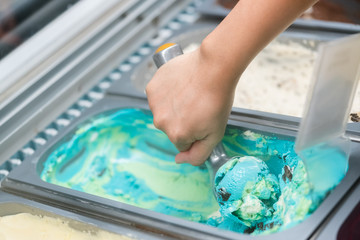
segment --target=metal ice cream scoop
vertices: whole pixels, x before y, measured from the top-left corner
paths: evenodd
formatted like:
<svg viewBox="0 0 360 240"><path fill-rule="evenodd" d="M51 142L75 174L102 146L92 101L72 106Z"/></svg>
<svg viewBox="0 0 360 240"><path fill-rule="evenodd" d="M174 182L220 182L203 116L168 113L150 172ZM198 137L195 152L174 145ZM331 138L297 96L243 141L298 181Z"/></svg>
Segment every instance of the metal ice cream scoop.
<svg viewBox="0 0 360 240"><path fill-rule="evenodd" d="M205 163L209 170L211 179L211 182L215 196L217 196L215 189L214 182L215 177L218 170L222 165L231 159L226 153L222 141L216 145L208 159ZM172 43L166 43L158 48L153 57L154 62L157 67L158 68L175 57L184 54L181 48L178 44Z"/></svg>

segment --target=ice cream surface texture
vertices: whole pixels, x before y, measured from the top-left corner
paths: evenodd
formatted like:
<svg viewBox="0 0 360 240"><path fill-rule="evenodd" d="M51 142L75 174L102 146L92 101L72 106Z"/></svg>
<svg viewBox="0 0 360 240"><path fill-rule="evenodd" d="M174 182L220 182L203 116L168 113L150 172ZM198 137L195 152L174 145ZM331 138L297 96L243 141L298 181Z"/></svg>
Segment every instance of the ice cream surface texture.
<svg viewBox="0 0 360 240"><path fill-rule="evenodd" d="M293 138L275 134L256 132L240 127L228 126L222 141L228 156L242 156L226 163L219 170L215 180L219 204L216 200L211 187L209 171L205 166L197 167L186 164L175 164L174 160L177 150L164 134L153 126L151 113L146 110L127 108L108 111L91 117L71 131L49 150L39 161L39 175L44 181L65 187L118 201L165 214L241 233L266 234L279 231L295 225L308 217L318 206L324 198L327 191L313 199L309 194L311 189L303 162L296 154L293 148L294 144ZM334 187L343 178L344 173L334 178Z"/></svg>
<svg viewBox="0 0 360 240"><path fill-rule="evenodd" d="M215 177L215 183L221 215L215 216L209 219L208 224L222 228L246 233L259 234L267 234L280 231L295 225L304 220L315 210L326 196L345 176L346 172L340 172L331 167L333 172L330 187L320 192L313 193L307 177L307 173L303 162L294 151L292 142L287 140L255 133L247 130L237 137L233 129L227 129L224 141L228 144L228 151L235 155L241 155L245 157L237 157L230 160L219 169ZM329 163L342 161L346 161L345 156L333 149L331 156L327 155ZM236 136L234 139L228 136Z"/></svg>
<svg viewBox="0 0 360 240"><path fill-rule="evenodd" d="M280 188L277 178L272 174L270 174L269 169L264 162L254 157L248 156L233 159L225 164L219 169L215 179L215 185L218 196L218 201L221 207L220 211L222 216L225 218L231 218L248 227L256 226L259 221L262 222L264 218L272 216L271 209L272 206L280 194Z"/></svg>
<svg viewBox="0 0 360 240"><path fill-rule="evenodd" d="M19 213L19 214L4 216L0 217L0 240L50 240L99 240L103 239L112 240L130 240L131 238L114 234L103 230L89 231L81 231L71 227L71 223L63 220L45 216L34 215L27 213Z"/></svg>
<svg viewBox="0 0 360 240"><path fill-rule="evenodd" d="M63 139L48 156L44 163L40 179L58 185L122 202L185 219L206 223L207 217L218 209L218 205L213 195L210 182L209 171L204 167L195 167L188 164L177 164L173 161L177 151L165 134L155 128L152 123L152 116L150 112L136 109L124 109L117 111L108 112L94 117L82 124L73 132Z"/></svg>

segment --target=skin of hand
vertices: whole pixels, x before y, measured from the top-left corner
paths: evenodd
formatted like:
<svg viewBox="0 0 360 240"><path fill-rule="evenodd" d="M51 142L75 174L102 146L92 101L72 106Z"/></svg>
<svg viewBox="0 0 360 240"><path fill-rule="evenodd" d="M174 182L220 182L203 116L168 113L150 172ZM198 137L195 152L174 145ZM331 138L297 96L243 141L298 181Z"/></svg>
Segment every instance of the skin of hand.
<svg viewBox="0 0 360 240"><path fill-rule="evenodd" d="M160 67L146 88L149 106L154 116L154 125L167 134L170 140L180 152L174 160L178 163L189 163L193 165L200 165L205 162L214 147L223 137L228 117L230 113L237 83L239 77L257 53L294 21L301 13L314 4L317 0L241 0L222 22L204 39L198 50L176 57Z"/></svg>
<svg viewBox="0 0 360 240"><path fill-rule="evenodd" d="M146 89L150 108L154 115L154 125L167 134L171 142L173 142L180 152L174 160L178 163L188 162L194 165L201 165L210 154L212 150L222 137L224 133L228 117L232 106L234 94L234 88L227 84L219 85L219 79L227 81L220 70L215 66L211 66L212 63L207 61L206 57L202 56L201 48L192 52L175 58L164 65L156 72L153 80L151 80ZM231 76L230 77L235 78L238 76Z"/></svg>

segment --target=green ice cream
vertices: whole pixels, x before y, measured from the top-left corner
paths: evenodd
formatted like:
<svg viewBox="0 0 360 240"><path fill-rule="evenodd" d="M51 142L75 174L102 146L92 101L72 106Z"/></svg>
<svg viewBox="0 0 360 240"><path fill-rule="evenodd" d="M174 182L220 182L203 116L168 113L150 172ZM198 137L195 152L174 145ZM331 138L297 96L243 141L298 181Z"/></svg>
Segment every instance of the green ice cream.
<svg viewBox="0 0 360 240"><path fill-rule="evenodd" d="M221 207L220 211L223 217L232 219L248 227L254 227L259 221L262 222L264 218L271 217L273 212L272 205L277 199L280 192L279 184L275 176L270 173L266 164L262 161L254 157L246 156L247 157L234 158L222 166L217 172L215 180L215 186L218 197L218 201Z"/></svg>
<svg viewBox="0 0 360 240"><path fill-rule="evenodd" d="M218 210L218 206L212 192L208 170L203 167L195 167L188 164L177 164L173 161L177 151L165 134L155 128L152 123L152 117L150 112L136 109L123 109L118 111L107 112L94 117L82 124L56 145L43 164L43 168L40 175L42 180L58 185L111 199L163 213L194 221L205 222L210 214Z"/></svg>
<svg viewBox="0 0 360 240"><path fill-rule="evenodd" d="M327 192L317 196L316 201L310 197L310 189L304 165L293 149L293 139L275 135L266 135L238 127L227 126L223 142L228 156L244 156L224 165L215 179L217 187L219 206L212 192L209 173L206 167L195 167L188 164L176 164L174 160L177 150L164 134L153 126L151 112L138 109L118 109L97 115L80 124L49 150L40 161L40 177L46 182L111 199L165 214L241 233L266 234L283 230L304 220L318 207ZM337 176L334 181L338 183L345 174Z"/></svg>
<svg viewBox="0 0 360 240"><path fill-rule="evenodd" d="M252 155L239 158L235 158L228 162L219 169L215 178L215 183L220 209L221 216L216 216L209 219L208 224L221 228L240 232L256 234L267 234L280 231L295 225L304 220L317 208L328 192L340 182L346 173L334 175L332 188L322 192L312 193L303 161L298 157L294 151L292 142L287 140L246 131L240 135L236 134L234 129L227 129L224 141L229 152L235 155ZM342 154L334 154L337 160Z"/></svg>

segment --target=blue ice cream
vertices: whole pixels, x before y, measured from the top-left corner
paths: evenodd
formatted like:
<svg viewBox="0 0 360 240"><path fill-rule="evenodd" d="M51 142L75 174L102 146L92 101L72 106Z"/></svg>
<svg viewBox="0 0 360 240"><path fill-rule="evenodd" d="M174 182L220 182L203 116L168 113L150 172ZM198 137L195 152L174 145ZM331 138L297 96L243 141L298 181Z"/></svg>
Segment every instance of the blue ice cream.
<svg viewBox="0 0 360 240"><path fill-rule="evenodd" d="M94 116L80 124L47 152L40 161L39 174L42 180L50 183L140 207L173 216L241 233L258 234L266 234L279 231L295 225L308 217L319 205L330 189L317 196L316 200L310 196L311 186L308 182L305 167L301 159L295 154L293 139L274 134L255 132L239 127L227 126L223 142L226 151L229 156L245 156L226 163L219 171L215 181L219 206L212 192L209 172L205 166L195 167L188 164L175 164L174 159L177 151L165 134L154 127L151 113L145 110L129 108L109 111ZM345 173L336 175L334 186L341 181Z"/></svg>
<svg viewBox="0 0 360 240"><path fill-rule="evenodd" d="M232 159L219 169L215 177L215 183L221 215L214 216L208 220L208 224L217 227L244 233L259 234L267 234L280 231L295 225L304 220L315 210L326 196L328 192L338 184L347 172L333 174L332 187L320 192L313 193L311 185L308 180L304 163L296 154L293 147L293 142L252 132L246 131L239 135L234 134L234 129L227 129L224 141L227 150L233 155L252 155ZM330 162L347 161L344 155L333 150L331 155L327 155ZM232 135L237 137L228 137Z"/></svg>
<svg viewBox="0 0 360 240"><path fill-rule="evenodd" d="M255 227L257 223L262 222L273 215L274 210L272 207L280 195L280 189L278 181L274 175L270 173L269 169L265 163L257 158L249 156L238 158L234 158L222 166L218 171L215 178L215 187L221 209L220 210L222 217L226 218L230 218L237 222L246 226L247 227Z"/></svg>
<svg viewBox="0 0 360 240"><path fill-rule="evenodd" d="M164 133L154 127L152 123L152 116L150 111L135 109L121 109L119 110L106 112L93 117L78 126L53 148L42 164L42 169L40 175L41 179L47 182L80 191L96 195L162 213L197 222L206 222L209 216L218 209L218 205L213 195L210 182L210 176L206 167L195 167L188 164L175 164L174 159L177 151Z"/></svg>

